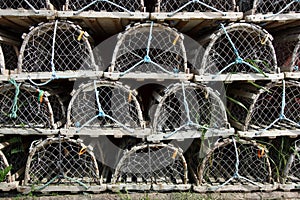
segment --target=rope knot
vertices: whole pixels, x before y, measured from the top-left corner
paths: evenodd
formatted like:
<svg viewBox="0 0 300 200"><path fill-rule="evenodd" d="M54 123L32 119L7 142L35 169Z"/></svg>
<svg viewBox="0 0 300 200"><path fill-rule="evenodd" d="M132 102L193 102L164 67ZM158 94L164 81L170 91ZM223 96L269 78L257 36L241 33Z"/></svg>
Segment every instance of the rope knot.
<svg viewBox="0 0 300 200"><path fill-rule="evenodd" d="M242 64L243 63L243 59L241 57L237 57L235 61L236 64Z"/></svg>

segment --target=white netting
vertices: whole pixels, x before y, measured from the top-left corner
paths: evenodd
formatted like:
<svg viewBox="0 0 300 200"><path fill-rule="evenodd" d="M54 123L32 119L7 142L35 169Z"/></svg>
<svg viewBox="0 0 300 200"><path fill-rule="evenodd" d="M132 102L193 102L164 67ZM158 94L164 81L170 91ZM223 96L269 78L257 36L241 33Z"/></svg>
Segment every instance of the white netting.
<svg viewBox="0 0 300 200"><path fill-rule="evenodd" d="M125 9L132 12L136 11L140 11L143 7L143 0L109 0L111 1L103 0L66 0L66 9L76 11L84 9L86 11L92 10L95 11L102 11L113 12L115 11L120 12L124 12L124 8Z"/></svg>
<svg viewBox="0 0 300 200"><path fill-rule="evenodd" d="M1 46L4 58L5 63L3 67L1 63L1 67L4 71L4 69L9 70L15 70L17 68L18 58L18 47L14 46L15 45L6 44L2 43ZM2 72L3 74L3 71Z"/></svg>
<svg viewBox="0 0 300 200"><path fill-rule="evenodd" d="M183 42L183 35L171 28L165 25L149 23L144 23L128 28L125 32L120 35L114 51L112 62L111 70L117 72L125 73L132 72L142 72L165 73L171 73L186 72L187 66L187 61L185 48Z"/></svg>
<svg viewBox="0 0 300 200"><path fill-rule="evenodd" d="M281 67L281 71L299 71L300 69L300 34L288 34L280 35L277 37L275 37L275 41L274 44L277 56L278 62L278 66Z"/></svg>
<svg viewBox="0 0 300 200"><path fill-rule="evenodd" d="M34 88L28 85L24 84L19 85L19 84L14 85L12 84L4 84L0 86L0 105L1 109L0 118L0 127L9 127L22 128L26 127L31 128L51 128L55 127L55 121L54 121L52 108L48 98L48 94L40 90Z"/></svg>
<svg viewBox="0 0 300 200"><path fill-rule="evenodd" d="M222 11L222 12L233 11L235 10L235 0L213 0L215 1L207 0L199 0L199 2L191 0L158 0L159 11L162 12L172 12L182 8L180 11L184 11L191 12L198 11L202 12L213 11L212 8Z"/></svg>
<svg viewBox="0 0 300 200"><path fill-rule="evenodd" d="M300 152L299 145L299 140L295 141L295 148L292 150L294 151L290 156L288 162L287 162L285 167L283 177L284 175L285 181L291 182L295 182L298 183L300 180L300 161L299 150Z"/></svg>
<svg viewBox="0 0 300 200"><path fill-rule="evenodd" d="M200 184L211 184L215 185L218 184L219 186L227 181L233 177L236 179L232 179L233 183L238 181L239 182L251 184L251 183L267 183L271 181L271 168L268 156L268 152L266 148L261 145L254 142L242 140L242 139L235 140L236 144L236 149L232 139L225 139L224 141L220 141L216 143L214 147L209 151L204 159L198 168L198 176ZM238 153L238 159L237 157L236 150Z"/></svg>
<svg viewBox="0 0 300 200"><path fill-rule="evenodd" d="M285 97L283 100L283 83L272 83L267 85L263 88L259 89L255 86L248 84L241 84L237 85L232 88L228 89L228 95L237 102L232 101L228 101L228 109L231 114L232 119L230 120L235 124L240 124L240 128L247 130L252 129L257 130L265 128L272 124L276 120L280 118L282 119L279 123L273 124L272 128L289 129L294 129L300 121L300 84L297 82L289 81L285 83ZM282 104L285 100L284 110L282 110ZM245 105L245 109L243 106L240 105Z"/></svg>
<svg viewBox="0 0 300 200"><path fill-rule="evenodd" d="M218 95L210 88L206 87L202 85L191 83L177 83L167 88L163 97L160 101L152 120L153 131L156 135L156 133L167 133L165 134L181 131L193 130L198 131L203 128L214 128L218 129L225 128L227 124L227 117L224 105L222 101Z"/></svg>
<svg viewBox="0 0 300 200"><path fill-rule="evenodd" d="M87 83L81 86L72 97L69 105L67 114L68 122L67 127L76 127L79 129L86 127L93 128L103 128L101 129L110 128L123 128L131 132L136 128L141 128L143 123L141 109L136 97L136 92L131 90L117 82L99 81L94 81L96 82Z"/></svg>
<svg viewBox="0 0 300 200"><path fill-rule="evenodd" d="M52 184L80 185L86 187L92 184L98 184L100 183L98 166L91 147L85 145L79 140L75 140L62 137L56 138L49 138L43 141L33 142L26 166L25 177L25 185L40 185L42 188Z"/></svg>
<svg viewBox="0 0 300 200"><path fill-rule="evenodd" d="M209 40L200 41L206 49L199 70L199 75L207 74L242 73L277 73L277 62L274 48L272 42L272 37L269 33L258 26L252 24L240 23L234 23L224 27L224 26L214 34L210 36Z"/></svg>
<svg viewBox="0 0 300 200"><path fill-rule="evenodd" d="M0 3L0 9L19 9L21 8L31 10L32 8L32 7L37 10L43 9L47 9L47 8L49 4L49 0L27 0L27 2L24 0L1 0Z"/></svg>
<svg viewBox="0 0 300 200"><path fill-rule="evenodd" d="M262 13L262 14L275 13L273 14L280 13L287 13L292 11L296 12L300 12L300 2L296 0L239 0L239 5L242 11L245 12L251 10L252 10L253 14Z"/></svg>
<svg viewBox="0 0 300 200"><path fill-rule="evenodd" d="M86 33L79 27L70 22L58 21L60 22L52 22L41 24L30 31L24 39L20 52L18 66L19 72L49 72L75 70L97 70L94 59L92 50Z"/></svg>
<svg viewBox="0 0 300 200"><path fill-rule="evenodd" d="M118 183L157 184L161 183L174 184L187 184L187 167L185 159L182 154L182 150L171 145L161 144L146 144L144 145L136 146L124 154L117 166L113 178L112 183Z"/></svg>

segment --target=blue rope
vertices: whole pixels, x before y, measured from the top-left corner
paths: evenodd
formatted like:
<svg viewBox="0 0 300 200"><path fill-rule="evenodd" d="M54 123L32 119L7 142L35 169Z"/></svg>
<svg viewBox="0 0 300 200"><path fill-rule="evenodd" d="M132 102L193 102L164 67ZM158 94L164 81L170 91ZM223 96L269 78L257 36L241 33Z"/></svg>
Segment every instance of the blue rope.
<svg viewBox="0 0 300 200"><path fill-rule="evenodd" d="M20 92L20 87L21 83L19 84L18 85L14 79L10 79L9 82L15 86L15 95L13 101L12 109L10 114L9 115L10 118L15 118L13 119L17 118L18 104L17 106L18 101L18 97Z"/></svg>
<svg viewBox="0 0 300 200"><path fill-rule="evenodd" d="M287 9L293 4L296 3L300 3L300 0L293 0L288 4L283 8L283 9L276 13L269 16L266 16L263 18L267 19L268 18L275 17L282 13Z"/></svg>
<svg viewBox="0 0 300 200"><path fill-rule="evenodd" d="M107 0L94 0L94 1L87 5L81 9L75 12L74 15L78 15L79 14L93 5L99 2L105 2L110 4L114 6L123 10L128 13L132 16L134 15L131 11L111 1Z"/></svg>
<svg viewBox="0 0 300 200"><path fill-rule="evenodd" d="M193 3L197 3L202 5L210 9L220 13L224 16L226 16L226 13L219 10L199 0L192 0L188 2L184 5L179 8L173 12L167 15L168 17L172 17L173 16L188 6Z"/></svg>

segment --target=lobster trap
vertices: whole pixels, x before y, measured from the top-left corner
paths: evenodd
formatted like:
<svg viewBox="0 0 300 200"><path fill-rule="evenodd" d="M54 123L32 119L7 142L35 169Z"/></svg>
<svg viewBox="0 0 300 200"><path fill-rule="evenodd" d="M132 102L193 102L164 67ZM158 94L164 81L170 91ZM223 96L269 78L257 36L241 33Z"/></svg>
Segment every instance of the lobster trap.
<svg viewBox="0 0 300 200"><path fill-rule="evenodd" d="M163 190L165 185L173 185L175 189L180 189L180 185L184 185L185 190L190 188L185 188L188 181L188 176L187 165L181 149L177 148L170 144L144 144L142 145L135 146L126 152L124 154L118 164L113 175L112 184L123 185L121 184L126 184L125 187L130 190L133 188L136 190L141 190L141 188L149 191L151 187L155 190ZM130 185L138 185L135 187L130 188ZM144 184L148 187L143 187Z"/></svg>
<svg viewBox="0 0 300 200"><path fill-rule="evenodd" d="M41 141L34 141L31 146L26 166L24 184L26 186L32 185L36 191L42 190L49 186L58 185L65 186L63 185L73 186L75 185L83 187L83 190L87 190L92 185L100 184L98 165L94 156L92 148L89 146L85 146L80 139L76 140L63 137L54 137L56 138L51 138Z"/></svg>
<svg viewBox="0 0 300 200"><path fill-rule="evenodd" d="M278 65L281 69L281 71L290 72L295 72L300 71L300 34L298 33L288 33L290 34L278 35L275 39L274 45L276 50Z"/></svg>
<svg viewBox="0 0 300 200"><path fill-rule="evenodd" d="M62 120L63 116L63 108L56 105L59 100L54 97L56 96L51 97L55 107L54 114L49 97L50 95L46 92L35 88L26 84L19 84L13 81L9 84L4 84L0 86L0 101L1 107L0 122L2 129L5 133L9 133L9 131L13 131L15 133L13 129L4 129L7 128L20 128L16 133L20 134L24 131L28 134L25 128L32 128L37 131L56 128L60 124L61 124L59 120ZM57 115L55 119L53 115Z"/></svg>
<svg viewBox="0 0 300 200"><path fill-rule="evenodd" d="M19 52L18 47L14 46L15 45L6 44L2 43L1 46L0 51L2 51L0 54L1 55L3 55L0 62L1 62L1 74L7 74L11 71L15 71L17 69L18 57Z"/></svg>
<svg viewBox="0 0 300 200"><path fill-rule="evenodd" d="M124 131L128 134L133 134L135 129L141 129L144 125L141 109L136 97L136 92L118 82L98 81L91 82L81 85L78 90L74 91L67 112L67 128L74 127L77 133L86 134L102 134L101 129L104 134L118 134L117 130Z"/></svg>
<svg viewBox="0 0 300 200"><path fill-rule="evenodd" d="M5 169L7 169L9 167L9 163L8 163L7 159L2 151L0 149L0 169L2 173L1 174L3 173L4 175ZM3 176L4 180L3 181L7 183L11 182L12 180L10 171L9 170L4 178Z"/></svg>
<svg viewBox="0 0 300 200"><path fill-rule="evenodd" d="M153 23L148 23L138 24L132 27L128 27L124 33L120 34L113 55L112 62L109 72L117 73L121 76L124 76L129 73L140 73L135 76L141 77L141 73L154 73L160 76L164 74L176 76L180 73L186 73L189 71L187 67L187 58L185 48L183 42L183 35L166 25L159 24ZM153 75L149 75L145 78L151 78Z"/></svg>
<svg viewBox="0 0 300 200"><path fill-rule="evenodd" d="M261 187L263 183L265 185L271 181L271 167L268 156L268 150L264 146L253 141L244 141L246 140L232 138L232 139L227 138L227 139L217 141L213 147L209 150L197 169L197 174L199 187L195 190L202 190L201 186L207 190L207 186L211 190L218 190L228 186L237 185L236 190L239 191L243 190L244 185L249 185L255 187Z"/></svg>
<svg viewBox="0 0 300 200"><path fill-rule="evenodd" d="M83 11L94 11L98 12L102 11L113 12L129 12L129 13L137 11L143 11L144 7L144 1L142 0L130 0L126 1L122 0L110 0L112 1L106 0L77 0L66 0L66 2L65 9L68 10L77 11L77 13L79 13Z"/></svg>
<svg viewBox="0 0 300 200"><path fill-rule="evenodd" d="M277 1L279 0L263 0L265 1L257 0L240 0L239 2L239 6L242 11L248 13L252 15L257 14L268 14L272 13L273 16L280 14L282 14L292 12L300 12L300 5L299 1L295 0Z"/></svg>
<svg viewBox="0 0 300 200"><path fill-rule="evenodd" d="M0 9L20 9L33 10L37 10L46 9L49 7L50 1L48 0L2 0L0 3Z"/></svg>
<svg viewBox="0 0 300 200"><path fill-rule="evenodd" d="M283 81L276 83L271 83L264 86L261 86L249 84L240 84L228 89L228 95L231 100L228 101L228 108L231 118L231 124L240 130L240 135L254 137L256 136L297 135L300 127L299 122L300 107L299 98L300 86L298 82L292 81Z"/></svg>
<svg viewBox="0 0 300 200"><path fill-rule="evenodd" d="M175 13L184 11L189 12L193 12L197 11L202 12L207 12L211 11L223 13L224 12L234 12L236 7L235 0L228 0L230 1L222 0L211 1L207 0L195 0L197 1L191 0L179 0L181 1L173 0L157 0L158 8L157 7L158 12L167 12L172 13L173 16Z"/></svg>
<svg viewBox="0 0 300 200"><path fill-rule="evenodd" d="M221 99L215 91L208 87L198 84L188 82L184 83L182 82L170 86L166 89L162 98L161 98L153 116L151 116L153 136L149 136L148 140L155 140L162 136L160 139L179 139L200 137L204 132L206 136L211 135L218 135L223 136L233 134L227 121L227 117L225 107Z"/></svg>
<svg viewBox="0 0 300 200"><path fill-rule="evenodd" d="M92 50L88 38L88 34L85 32L78 26L70 22L58 21L43 23L36 27L31 29L31 30L25 37L22 45L20 51L18 66L19 73L26 72L52 72L52 78L72 78L74 75L74 71L84 71L88 70L93 71L97 71ZM65 72L63 77L59 77L55 72Z"/></svg>
<svg viewBox="0 0 300 200"><path fill-rule="evenodd" d="M234 23L225 27L222 23L220 29L208 38L204 39L199 43L206 49L203 55L198 55L203 59L198 70L198 74L201 76L209 76L213 79L220 78L223 80L230 78L233 80L245 80L249 79L249 74L257 79L263 79L274 78L274 74L278 73L276 55L272 42L273 38L267 31L254 24L240 23Z"/></svg>
<svg viewBox="0 0 300 200"><path fill-rule="evenodd" d="M288 183L287 182L291 183L295 183L299 184L300 176L300 167L299 146L299 140L295 141L295 148L292 150L294 151L290 156L286 165L283 173L284 183Z"/></svg>

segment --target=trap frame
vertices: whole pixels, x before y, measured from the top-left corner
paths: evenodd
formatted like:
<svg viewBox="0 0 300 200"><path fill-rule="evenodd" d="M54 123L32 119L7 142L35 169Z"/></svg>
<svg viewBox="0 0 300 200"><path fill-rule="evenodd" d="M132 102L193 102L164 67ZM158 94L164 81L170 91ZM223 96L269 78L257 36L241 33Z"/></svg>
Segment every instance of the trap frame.
<svg viewBox="0 0 300 200"><path fill-rule="evenodd" d="M286 183L294 183L299 184L300 174L299 165L300 167L299 148L299 140L296 140L295 143L294 151L290 156L287 163L283 173L283 182Z"/></svg>
<svg viewBox="0 0 300 200"><path fill-rule="evenodd" d="M130 135L135 134L135 129L140 129L144 127L144 123L141 109L136 97L137 93L134 91L118 82L100 81L93 81L95 82L86 83L82 85L76 90L73 91L73 95L68 107L67 116L67 128L75 128L76 134L101 135L101 134L108 135L112 134L113 135L118 134L121 130L121 135L125 134Z"/></svg>
<svg viewBox="0 0 300 200"><path fill-rule="evenodd" d="M222 24L219 30L209 36L209 37L199 41L201 45L205 48L205 52L199 55L202 59L201 65L197 68L199 77L195 79L202 81L202 78L209 81L216 80L227 81L255 79L253 80L266 79L273 79L284 78L279 76L278 73L277 61L275 51L272 42L273 38L267 31L256 25L245 23L233 23L226 26Z"/></svg>
<svg viewBox="0 0 300 200"><path fill-rule="evenodd" d="M191 187L187 185L188 179L188 173L186 161L180 148L175 147L171 144L145 144L134 146L123 155L117 166L113 176L112 183L116 187L124 187L129 190L141 190L141 188L148 190L152 189L157 190L167 190L171 188L174 190L186 190Z"/></svg>
<svg viewBox="0 0 300 200"><path fill-rule="evenodd" d="M1 43L0 53L1 57L0 60L1 64L1 74L7 75L12 72L15 72L17 68L18 58L19 50L17 46L9 44ZM3 54L3 58L2 56Z"/></svg>
<svg viewBox="0 0 300 200"><path fill-rule="evenodd" d="M225 136L231 135L235 132L230 127L227 120L227 116L225 107L221 99L216 92L210 88L203 85L187 82L182 82L180 83L172 84L165 90L164 94L160 100L158 105L151 120L152 122L152 134L146 139L155 141L173 139L196 138L201 137L204 132L206 137L213 136Z"/></svg>
<svg viewBox="0 0 300 200"><path fill-rule="evenodd" d="M271 168L268 156L268 150L262 145L253 141L248 141L232 137L232 139L229 138L217 141L213 147L209 150L197 169L198 182L199 186L196 190L201 191L203 188L213 191L225 189L225 191L228 184L241 185L249 185L254 188L261 188L270 183L272 178L271 173ZM237 191L242 189L242 187L236 187Z"/></svg>
<svg viewBox="0 0 300 200"><path fill-rule="evenodd" d="M1 149L0 152L0 170L3 170L7 168L8 166L9 168L9 164L7 160L7 159ZM6 176L4 182L9 183L12 181L11 172L9 171Z"/></svg>
<svg viewBox="0 0 300 200"><path fill-rule="evenodd" d="M42 23L36 27L32 27L29 33L25 35L20 51L18 62L18 73L29 73L29 79L40 79L41 75L46 74L50 80L62 78L69 78L76 77L76 72L84 71L86 76L91 76L85 71L93 71L92 75L95 76L95 71L98 71L98 67L96 66L91 46L88 39L89 35L78 26L68 21L57 21ZM28 74L24 75L28 78ZM58 75L57 72L61 72ZM49 83L47 82L43 84Z"/></svg>
<svg viewBox="0 0 300 200"><path fill-rule="evenodd" d="M46 187L55 185L66 186L70 187L70 191L72 191L71 186L77 185L81 186L83 191L88 189L93 185L97 185L101 184L100 182L98 166L91 147L89 146L85 146L80 139L75 140L59 136L52 138L48 138L44 140L34 141L31 145L29 155L26 166L24 184L26 186L34 186L34 191L40 191L45 189Z"/></svg>
<svg viewBox="0 0 300 200"><path fill-rule="evenodd" d="M113 73L117 73L117 78L123 77L150 78L156 77L157 78L167 74L167 77L175 78L183 74L189 73L189 69L187 67L187 58L184 43L183 45L184 36L177 31L164 24L159 24L151 22L152 23L147 23L137 24L132 27L128 26L125 32L119 35L117 43L113 54L111 67L107 70L110 72L106 76L111 79Z"/></svg>
<svg viewBox="0 0 300 200"><path fill-rule="evenodd" d="M282 136L287 135L294 136L299 134L299 112L300 108L299 97L300 87L299 82L293 81L286 81L285 80L275 83L270 83L264 86L260 86L249 84L240 84L232 88L228 89L228 96L240 103L236 103L233 101L228 101L228 109L231 114L231 124L239 130L238 132L240 136L250 137L277 136Z"/></svg>

